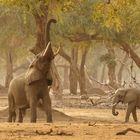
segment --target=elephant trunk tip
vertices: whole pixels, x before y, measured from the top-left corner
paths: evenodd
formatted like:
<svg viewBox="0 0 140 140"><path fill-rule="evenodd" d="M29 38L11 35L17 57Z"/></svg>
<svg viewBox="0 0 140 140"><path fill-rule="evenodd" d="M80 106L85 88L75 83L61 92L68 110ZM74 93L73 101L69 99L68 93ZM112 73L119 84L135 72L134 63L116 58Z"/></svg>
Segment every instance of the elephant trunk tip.
<svg viewBox="0 0 140 140"><path fill-rule="evenodd" d="M112 113L115 117L116 116L120 113L119 112L115 110L118 103L118 102L114 104L113 104L112 109Z"/></svg>
<svg viewBox="0 0 140 140"><path fill-rule="evenodd" d="M114 116L118 116L119 112L118 111L114 112L112 110L112 113Z"/></svg>

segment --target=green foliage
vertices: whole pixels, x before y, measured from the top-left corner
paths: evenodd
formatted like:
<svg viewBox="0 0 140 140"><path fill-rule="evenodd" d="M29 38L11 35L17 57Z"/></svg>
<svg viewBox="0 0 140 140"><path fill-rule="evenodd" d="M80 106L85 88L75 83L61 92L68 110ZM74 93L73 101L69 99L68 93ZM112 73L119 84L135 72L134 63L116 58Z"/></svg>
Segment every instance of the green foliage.
<svg viewBox="0 0 140 140"><path fill-rule="evenodd" d="M106 39L110 39L115 41L121 39L125 40L127 42L131 43L138 42L140 38L139 37L140 27L139 29L140 23L140 1L138 0L114 0L110 2L112 3L110 4L104 4L101 2L97 2L97 3L93 5L93 20L96 25L98 32L102 34Z"/></svg>
<svg viewBox="0 0 140 140"><path fill-rule="evenodd" d="M85 33L90 34L95 32L95 30L92 18L92 10L93 12L92 6L94 2L90 0L84 1L84 0L81 2L82 1L77 1L73 6L73 3L71 3L71 8L69 8L66 10L64 9L68 7L64 5L63 9L61 10L61 14L59 16L57 27L56 25L54 31L55 32L59 35L63 37L66 36L72 35L76 35L81 33Z"/></svg>

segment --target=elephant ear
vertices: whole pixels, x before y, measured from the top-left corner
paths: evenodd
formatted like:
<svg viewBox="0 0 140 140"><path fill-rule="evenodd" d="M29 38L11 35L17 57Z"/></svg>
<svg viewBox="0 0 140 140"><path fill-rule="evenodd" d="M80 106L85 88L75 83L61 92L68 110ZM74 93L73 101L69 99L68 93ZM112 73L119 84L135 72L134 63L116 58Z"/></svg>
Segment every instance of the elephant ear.
<svg viewBox="0 0 140 140"><path fill-rule="evenodd" d="M134 89L128 89L127 93L124 99L124 103L127 103L132 102L137 100L137 95Z"/></svg>
<svg viewBox="0 0 140 140"><path fill-rule="evenodd" d="M31 85L30 84L43 78L43 75L40 71L33 67L30 67L27 71L25 75L25 82L27 85Z"/></svg>

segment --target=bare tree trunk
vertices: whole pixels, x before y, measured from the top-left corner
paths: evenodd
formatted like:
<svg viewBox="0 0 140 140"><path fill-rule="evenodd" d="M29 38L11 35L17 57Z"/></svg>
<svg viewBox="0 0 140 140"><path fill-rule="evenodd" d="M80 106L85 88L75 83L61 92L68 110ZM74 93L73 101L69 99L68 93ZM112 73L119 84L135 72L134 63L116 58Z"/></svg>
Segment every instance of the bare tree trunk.
<svg viewBox="0 0 140 140"><path fill-rule="evenodd" d="M76 47L77 48L72 48L71 52L71 56L70 71L69 75L70 87L70 93L75 94L77 94L77 85L78 87L77 78L75 72L74 73L73 68L74 70L77 65L78 57L78 48Z"/></svg>
<svg viewBox="0 0 140 140"><path fill-rule="evenodd" d="M80 64L80 69L79 69L77 64L73 66L73 62L72 58L65 53L63 49L61 49L60 54L60 55L68 61L72 67L70 67L71 71L72 72L76 75L75 76L73 80L74 81L70 80L72 81L70 82L78 81L80 89L80 93L83 94L87 93L86 90L86 81L84 67L85 67L86 57L89 49L87 45L84 49L84 51L82 55L81 66ZM77 91L77 88L76 89Z"/></svg>

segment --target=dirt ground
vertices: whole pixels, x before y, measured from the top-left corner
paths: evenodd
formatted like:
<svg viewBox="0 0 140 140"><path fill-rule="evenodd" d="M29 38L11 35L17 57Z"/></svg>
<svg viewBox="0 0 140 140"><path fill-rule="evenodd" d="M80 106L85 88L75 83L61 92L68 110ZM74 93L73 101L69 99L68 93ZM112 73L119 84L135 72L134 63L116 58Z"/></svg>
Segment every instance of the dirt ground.
<svg viewBox="0 0 140 140"><path fill-rule="evenodd" d="M111 113L111 109L87 108L89 109L83 108L66 107L60 108L54 108L53 114L53 118L54 122L51 124L45 123L45 116L44 112L39 111L38 114L38 119L36 124L29 123L29 111L27 112L26 117L24 123L21 124L17 123L12 123L10 124L5 121L7 121L8 111L6 107L7 105L7 99L2 97L0 100L0 140L140 140L140 134L135 133L133 132L129 132L125 135L116 135L116 133L123 130L127 128L132 128L136 130L140 131L140 123L134 123L132 119L132 117L130 117L130 122L126 124L123 123L125 115L125 110L118 110L120 114L116 117L114 117ZM138 111L138 116L140 119L140 111Z"/></svg>

